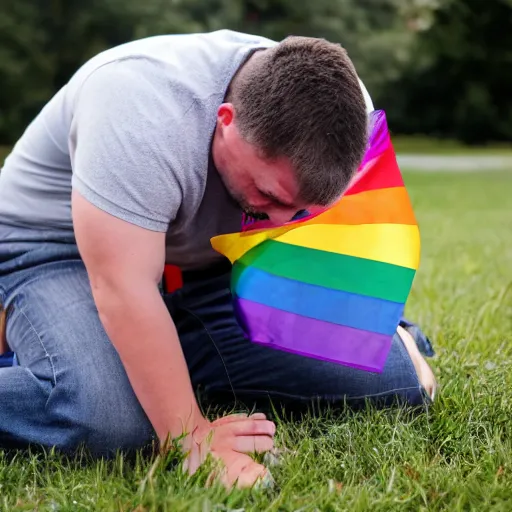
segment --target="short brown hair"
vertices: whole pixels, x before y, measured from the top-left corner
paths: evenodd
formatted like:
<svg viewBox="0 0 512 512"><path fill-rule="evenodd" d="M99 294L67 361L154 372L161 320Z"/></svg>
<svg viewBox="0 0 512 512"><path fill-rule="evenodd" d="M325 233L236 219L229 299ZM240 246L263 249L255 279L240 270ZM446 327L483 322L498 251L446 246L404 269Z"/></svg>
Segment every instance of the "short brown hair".
<svg viewBox="0 0 512 512"><path fill-rule="evenodd" d="M277 45L264 51L245 66L232 82L227 99L235 106L237 126L243 138L259 148L266 158L288 157L297 173L302 201L319 205L329 205L343 193L361 161L367 144L367 117L365 101L354 67L346 52L341 46L322 39L299 37L289 37Z"/></svg>

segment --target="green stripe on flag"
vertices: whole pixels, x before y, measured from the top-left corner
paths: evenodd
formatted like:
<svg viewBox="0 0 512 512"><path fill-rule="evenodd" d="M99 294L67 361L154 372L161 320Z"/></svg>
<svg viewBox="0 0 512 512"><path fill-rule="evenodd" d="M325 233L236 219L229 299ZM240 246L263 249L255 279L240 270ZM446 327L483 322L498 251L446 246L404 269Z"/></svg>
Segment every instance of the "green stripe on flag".
<svg viewBox="0 0 512 512"><path fill-rule="evenodd" d="M298 281L324 287L401 303L406 302L415 274L415 270L408 268L371 260L317 250L271 240L267 240L246 253L233 267L233 276L235 280L245 267L252 266L269 273Z"/></svg>

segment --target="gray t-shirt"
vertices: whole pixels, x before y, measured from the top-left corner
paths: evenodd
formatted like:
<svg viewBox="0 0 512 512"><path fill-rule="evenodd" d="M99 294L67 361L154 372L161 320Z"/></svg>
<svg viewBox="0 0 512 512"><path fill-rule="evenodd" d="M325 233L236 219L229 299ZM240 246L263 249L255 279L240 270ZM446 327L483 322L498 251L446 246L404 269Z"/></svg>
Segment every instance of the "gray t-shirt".
<svg viewBox="0 0 512 512"><path fill-rule="evenodd" d="M71 191L73 187L95 206L119 218L147 229L166 233L167 261L185 269L207 267L221 257L211 248L210 238L216 235L241 230L242 213L226 191L211 161L210 148L218 106L223 102L228 85L237 70L254 50L269 47L277 43L264 38L223 30L206 34L171 35L148 38L123 45L102 53L87 62L53 98L29 126L7 159L0 175L0 223L44 231L48 229L73 230L71 215Z"/></svg>

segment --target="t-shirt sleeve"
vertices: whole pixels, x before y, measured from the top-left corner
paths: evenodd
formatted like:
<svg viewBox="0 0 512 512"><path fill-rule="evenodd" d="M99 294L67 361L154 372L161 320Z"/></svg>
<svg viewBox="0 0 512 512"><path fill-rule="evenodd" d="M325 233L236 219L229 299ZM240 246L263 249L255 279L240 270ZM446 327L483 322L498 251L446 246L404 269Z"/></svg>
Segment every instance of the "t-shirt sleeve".
<svg viewBox="0 0 512 512"><path fill-rule="evenodd" d="M164 232L175 218L183 200L183 178L180 174L179 152L173 149L179 139L179 116L168 90L163 90L152 76L155 72L155 63L133 60L127 60L107 64L93 72L84 82L75 97L69 142L73 173L72 186L93 205L116 217L149 230Z"/></svg>
<svg viewBox="0 0 512 512"><path fill-rule="evenodd" d="M359 79L359 83L362 91L366 106L367 112L368 114L374 111L374 107L373 102L369 93L366 87L362 81L363 80Z"/></svg>

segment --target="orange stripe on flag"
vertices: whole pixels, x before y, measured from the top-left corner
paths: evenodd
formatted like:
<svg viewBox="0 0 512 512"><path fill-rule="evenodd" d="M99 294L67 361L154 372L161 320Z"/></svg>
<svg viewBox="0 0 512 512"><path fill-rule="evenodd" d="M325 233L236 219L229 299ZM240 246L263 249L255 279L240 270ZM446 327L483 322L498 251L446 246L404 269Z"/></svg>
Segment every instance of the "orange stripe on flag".
<svg viewBox="0 0 512 512"><path fill-rule="evenodd" d="M395 224L417 225L417 222L410 201L409 196L404 186L384 189L371 190L352 195L344 196L337 205L323 213L307 221L307 224Z"/></svg>

